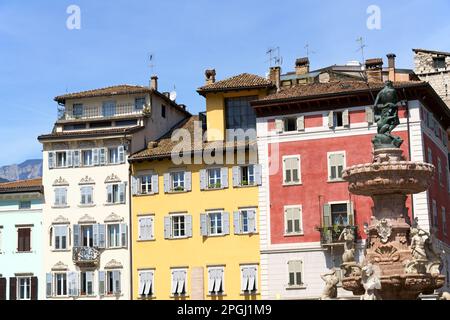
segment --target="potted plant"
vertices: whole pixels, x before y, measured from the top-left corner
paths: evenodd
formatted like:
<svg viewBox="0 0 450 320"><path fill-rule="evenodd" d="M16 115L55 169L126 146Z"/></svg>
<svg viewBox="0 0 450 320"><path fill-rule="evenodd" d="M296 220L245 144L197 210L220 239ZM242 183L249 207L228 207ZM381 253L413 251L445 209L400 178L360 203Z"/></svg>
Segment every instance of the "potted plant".
<svg viewBox="0 0 450 320"><path fill-rule="evenodd" d="M181 191L184 191L184 187L180 186L177 187L173 190L179 192Z"/></svg>

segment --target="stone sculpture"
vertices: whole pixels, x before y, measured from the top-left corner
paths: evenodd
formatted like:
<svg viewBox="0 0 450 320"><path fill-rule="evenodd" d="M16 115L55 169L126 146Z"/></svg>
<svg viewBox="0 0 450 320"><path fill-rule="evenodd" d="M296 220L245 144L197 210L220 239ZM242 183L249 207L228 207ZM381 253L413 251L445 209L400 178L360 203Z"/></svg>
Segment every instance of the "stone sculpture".
<svg viewBox="0 0 450 320"><path fill-rule="evenodd" d="M329 272L321 275L321 279L325 282L325 286L321 299L322 300L336 299L337 297L337 286L339 282L339 279L336 273L338 272L334 268Z"/></svg>
<svg viewBox="0 0 450 320"><path fill-rule="evenodd" d="M381 284L380 279L376 272L375 271L373 264L369 264L362 268L362 280L363 286L365 290L365 294L361 297L361 300L380 300L380 298L377 291L381 289Z"/></svg>
<svg viewBox="0 0 450 320"><path fill-rule="evenodd" d="M355 238L353 231L351 227L347 226L342 232L340 235L339 239L340 241L344 240L344 253L342 257L344 264L346 263L350 263L355 262L355 250L354 246Z"/></svg>

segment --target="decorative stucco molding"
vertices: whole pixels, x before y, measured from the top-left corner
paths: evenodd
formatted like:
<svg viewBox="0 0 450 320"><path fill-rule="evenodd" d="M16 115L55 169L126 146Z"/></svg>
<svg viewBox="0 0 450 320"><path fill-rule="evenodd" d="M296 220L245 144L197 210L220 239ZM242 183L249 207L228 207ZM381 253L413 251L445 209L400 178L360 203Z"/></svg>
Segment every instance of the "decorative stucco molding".
<svg viewBox="0 0 450 320"><path fill-rule="evenodd" d="M79 223L81 224L92 223L96 223L95 218L91 216L90 216L87 214L84 215L84 216L79 219Z"/></svg>
<svg viewBox="0 0 450 320"><path fill-rule="evenodd" d="M64 271L68 270L68 266L66 265L61 261L60 261L52 267L52 271Z"/></svg>
<svg viewBox="0 0 450 320"><path fill-rule="evenodd" d="M69 219L66 218L60 215L61 216L58 216L55 220L54 219L52 223L53 225L62 224L70 224L70 223Z"/></svg>
<svg viewBox="0 0 450 320"><path fill-rule="evenodd" d="M53 186L69 186L69 184L64 178L60 177L54 181Z"/></svg>
<svg viewBox="0 0 450 320"><path fill-rule="evenodd" d="M123 267L123 265L119 262L114 259L110 261L105 265L105 269L122 269Z"/></svg>
<svg viewBox="0 0 450 320"><path fill-rule="evenodd" d="M111 213L110 215L106 217L104 222L106 223L113 222L120 222L124 220L123 218L118 215L114 213Z"/></svg>
<svg viewBox="0 0 450 320"><path fill-rule="evenodd" d="M82 178L79 183L79 185L90 185L95 184L95 182L91 177L87 176L83 178Z"/></svg>
<svg viewBox="0 0 450 320"><path fill-rule="evenodd" d="M105 183L108 183L121 182L121 180L118 176L113 173L114 174L112 174L106 178Z"/></svg>

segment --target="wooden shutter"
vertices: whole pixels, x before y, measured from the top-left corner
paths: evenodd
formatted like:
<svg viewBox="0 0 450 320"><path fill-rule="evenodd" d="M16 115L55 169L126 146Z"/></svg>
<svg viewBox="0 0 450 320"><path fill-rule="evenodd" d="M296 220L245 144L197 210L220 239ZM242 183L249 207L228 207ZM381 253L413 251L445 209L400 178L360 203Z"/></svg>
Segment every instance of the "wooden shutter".
<svg viewBox="0 0 450 320"><path fill-rule="evenodd" d="M305 117L303 116L301 116L297 118L297 131L304 131L305 129Z"/></svg>
<svg viewBox="0 0 450 320"><path fill-rule="evenodd" d="M103 165L105 165L107 163L106 159L107 153L107 149L105 148L99 148L98 151L98 164Z"/></svg>
<svg viewBox="0 0 450 320"><path fill-rule="evenodd" d="M208 227L207 218L207 214L202 214L200 215L201 229L201 235L204 236L208 236Z"/></svg>
<svg viewBox="0 0 450 320"><path fill-rule="evenodd" d="M228 168L226 167L222 168L221 169L221 187L224 188L228 188Z"/></svg>
<svg viewBox="0 0 450 320"><path fill-rule="evenodd" d="M258 164L254 165L255 185L260 186L262 185L262 165Z"/></svg>
<svg viewBox="0 0 450 320"><path fill-rule="evenodd" d="M349 111L347 108L346 110L344 110L342 115L343 125L344 127L348 127L350 126Z"/></svg>
<svg viewBox="0 0 450 320"><path fill-rule="evenodd" d="M185 218L185 224L186 236L188 237L192 237L192 216L190 215L186 215Z"/></svg>
<svg viewBox="0 0 450 320"><path fill-rule="evenodd" d="M118 149L119 162L122 164L125 163L125 150L124 146L119 146Z"/></svg>
<svg viewBox="0 0 450 320"><path fill-rule="evenodd" d="M6 300L6 288L7 282L6 278L0 278L0 301L2 301Z"/></svg>
<svg viewBox="0 0 450 320"><path fill-rule="evenodd" d="M334 112L332 111L330 111L328 115L328 126L329 128L333 128L334 126Z"/></svg>
<svg viewBox="0 0 450 320"><path fill-rule="evenodd" d="M46 276L46 297L51 297L53 293L52 290L52 278L53 278L51 273L47 273Z"/></svg>
<svg viewBox="0 0 450 320"><path fill-rule="evenodd" d="M374 122L374 114L373 107L366 107L365 110L366 122L370 125L372 125Z"/></svg>
<svg viewBox="0 0 450 320"><path fill-rule="evenodd" d="M232 168L233 182L233 187L239 187L241 183L240 172L241 174L241 168L238 166L236 166Z"/></svg>
<svg viewBox="0 0 450 320"><path fill-rule="evenodd" d="M93 160L92 158L93 165L98 165L100 164L99 155L99 150L100 149L96 148L92 150Z"/></svg>
<svg viewBox="0 0 450 320"><path fill-rule="evenodd" d="M323 227L330 227L332 226L331 215L331 207L329 204L325 204L323 207L323 220L322 218Z"/></svg>
<svg viewBox="0 0 450 320"><path fill-rule="evenodd" d="M76 167L80 167L80 150L74 150L73 153L73 166Z"/></svg>
<svg viewBox="0 0 450 320"><path fill-rule="evenodd" d="M223 230L222 230L224 235L229 235L230 233L230 219L229 214L228 212L224 212L223 214L222 212L222 226Z"/></svg>
<svg viewBox="0 0 450 320"><path fill-rule="evenodd" d="M100 296L104 296L106 291L106 272L104 271L100 271L98 272L99 278L99 294Z"/></svg>
<svg viewBox="0 0 450 320"><path fill-rule="evenodd" d="M241 234L242 232L240 226L240 213L241 212L237 211L233 213L233 220L234 230L234 234Z"/></svg>
<svg viewBox="0 0 450 320"><path fill-rule="evenodd" d="M354 203L351 201L350 200L347 204L347 218L348 224L349 226L353 226L355 225L354 212Z"/></svg>
<svg viewBox="0 0 450 320"><path fill-rule="evenodd" d="M159 192L159 178L158 174L153 174L151 178L152 184L152 193L158 194Z"/></svg>
<svg viewBox="0 0 450 320"><path fill-rule="evenodd" d="M164 176L164 191L165 193L169 193L171 190L172 189L170 183L170 173L165 173Z"/></svg>
<svg viewBox="0 0 450 320"><path fill-rule="evenodd" d="M247 213L248 220L248 224L249 232L252 233L256 233L257 230L256 225L256 214L255 210L248 210Z"/></svg>
<svg viewBox="0 0 450 320"><path fill-rule="evenodd" d="M73 228L73 246L76 247L81 247L81 226L79 225L74 225Z"/></svg>
<svg viewBox="0 0 450 320"><path fill-rule="evenodd" d="M187 171L185 172L184 173L184 179L185 187L185 191L191 191L192 187L192 173L188 171Z"/></svg>
<svg viewBox="0 0 450 320"><path fill-rule="evenodd" d="M98 244L98 248L106 248L106 227L108 227L104 224L99 224L98 227L98 239L99 237Z"/></svg>
<svg viewBox="0 0 450 320"><path fill-rule="evenodd" d="M165 218L164 216L164 235L165 239L171 239L172 237L171 218L170 216L166 216Z"/></svg>
<svg viewBox="0 0 450 320"><path fill-rule="evenodd" d="M112 184L108 184L106 187L107 191L107 203L113 203L113 186Z"/></svg>
<svg viewBox="0 0 450 320"><path fill-rule="evenodd" d="M9 278L9 284L10 292L9 290L10 300L17 300L17 278L13 277Z"/></svg>
<svg viewBox="0 0 450 320"><path fill-rule="evenodd" d="M282 119L276 119L275 122L276 131L277 133L281 133L285 130L283 130L284 124Z"/></svg>
<svg viewBox="0 0 450 320"><path fill-rule="evenodd" d="M66 162L68 168L69 166L69 168L73 166L73 151L67 151L66 154Z"/></svg>
<svg viewBox="0 0 450 320"><path fill-rule="evenodd" d="M49 152L48 155L48 165L49 169L51 169L55 168L55 164L56 160L55 152Z"/></svg>
<svg viewBox="0 0 450 320"><path fill-rule="evenodd" d="M95 247L99 247L99 224L95 224L92 226L93 234L93 246Z"/></svg>
<svg viewBox="0 0 450 320"><path fill-rule="evenodd" d="M206 190L207 188L207 171L206 169L202 169L201 171L200 169L200 189L202 190Z"/></svg>
<svg viewBox="0 0 450 320"><path fill-rule="evenodd" d="M133 196L138 195L136 194L142 193L138 190L140 189L139 186L140 179L138 177L132 176L131 177L131 192Z"/></svg>
<svg viewBox="0 0 450 320"><path fill-rule="evenodd" d="M113 293L116 294L120 294L121 292L121 276L120 278L121 273L119 270L115 270L114 272L113 270Z"/></svg>
<svg viewBox="0 0 450 320"><path fill-rule="evenodd" d="M125 204L126 202L125 189L126 191L126 183L122 183L120 184L119 185L119 199L121 204Z"/></svg>
<svg viewBox="0 0 450 320"><path fill-rule="evenodd" d="M128 236L127 229L127 224L120 224L120 234L121 240L120 238L121 243L121 247L126 248L128 244L128 239L127 234Z"/></svg>
<svg viewBox="0 0 450 320"><path fill-rule="evenodd" d="M36 277L31 277L31 294L30 296L31 300L38 300L38 278Z"/></svg>

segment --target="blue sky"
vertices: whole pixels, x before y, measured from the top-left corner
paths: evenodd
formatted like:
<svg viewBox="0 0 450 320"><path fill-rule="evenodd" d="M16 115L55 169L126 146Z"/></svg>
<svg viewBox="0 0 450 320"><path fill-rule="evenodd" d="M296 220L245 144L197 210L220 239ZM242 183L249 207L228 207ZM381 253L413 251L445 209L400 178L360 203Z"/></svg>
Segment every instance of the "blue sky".
<svg viewBox="0 0 450 320"><path fill-rule="evenodd" d="M306 54L305 46L308 42L315 53L310 56L312 68L361 59L356 39L362 35L367 46L365 53L366 58L383 57L390 52L397 53L398 67L413 68L412 48L420 47L450 52L450 2L446 0L407 0L387 1L383 0L297 1L194 0L188 1L100 0L90 1L80 0L62 1L0 0L0 108L3 120L0 129L0 165L20 162L28 158L41 158L41 147L36 138L39 134L50 132L56 119L56 104L52 98L59 94L125 83L147 86L151 73L147 55L154 52L154 71L160 77L160 91L171 91L175 86L178 93L178 102L186 104L193 114L205 109L205 100L194 91L204 83L204 69L216 68L218 79L244 72L265 75L269 67L266 51L269 47L280 47L284 72L293 69L295 59ZM66 29L67 7L74 4L81 8L81 30ZM365 24L369 16L366 12L369 5L378 5L381 10L381 30L369 30Z"/></svg>

